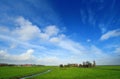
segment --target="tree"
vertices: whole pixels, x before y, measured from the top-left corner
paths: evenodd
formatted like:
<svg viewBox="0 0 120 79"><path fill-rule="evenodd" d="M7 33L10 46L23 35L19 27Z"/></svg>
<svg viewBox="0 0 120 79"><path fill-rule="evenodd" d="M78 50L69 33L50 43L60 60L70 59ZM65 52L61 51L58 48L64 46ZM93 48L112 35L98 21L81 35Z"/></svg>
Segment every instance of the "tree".
<svg viewBox="0 0 120 79"><path fill-rule="evenodd" d="M64 67L63 64L60 64L60 67Z"/></svg>
<svg viewBox="0 0 120 79"><path fill-rule="evenodd" d="M95 59L93 62L93 67L97 66L96 65Z"/></svg>

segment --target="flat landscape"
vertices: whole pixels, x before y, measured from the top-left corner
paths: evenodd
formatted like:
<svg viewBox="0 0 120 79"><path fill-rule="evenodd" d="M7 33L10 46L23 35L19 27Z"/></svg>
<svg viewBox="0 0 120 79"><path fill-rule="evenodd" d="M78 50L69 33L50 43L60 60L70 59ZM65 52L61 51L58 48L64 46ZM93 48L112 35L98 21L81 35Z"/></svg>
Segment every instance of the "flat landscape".
<svg viewBox="0 0 120 79"><path fill-rule="evenodd" d="M120 0L0 0L0 79L120 79Z"/></svg>
<svg viewBox="0 0 120 79"><path fill-rule="evenodd" d="M43 72L51 68L52 67L0 67L0 79L17 79L21 78L25 76L29 76L33 74L35 74Z"/></svg>
<svg viewBox="0 0 120 79"><path fill-rule="evenodd" d="M26 76L28 76L34 74L40 73L45 73L43 74L32 77L28 78L29 79L120 79L120 66L98 66L89 68L73 67L62 67L64 68L56 67L48 66L45 66L41 67L0 67L0 79L17 79L22 78ZM47 70L51 70L50 72L46 73L43 72L46 72Z"/></svg>

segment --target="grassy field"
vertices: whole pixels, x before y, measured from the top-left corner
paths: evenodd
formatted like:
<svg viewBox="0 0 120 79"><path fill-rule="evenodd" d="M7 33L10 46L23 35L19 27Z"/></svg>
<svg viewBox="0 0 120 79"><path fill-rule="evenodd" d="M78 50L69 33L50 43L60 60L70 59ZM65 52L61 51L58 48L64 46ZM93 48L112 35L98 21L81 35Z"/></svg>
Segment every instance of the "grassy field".
<svg viewBox="0 0 120 79"><path fill-rule="evenodd" d="M120 66L98 66L100 67L90 68L56 68L54 69L49 73L39 76L38 76L32 79L120 79Z"/></svg>
<svg viewBox="0 0 120 79"><path fill-rule="evenodd" d="M47 70L52 68L50 67L0 67L0 79L17 79L25 76L34 74L46 71Z"/></svg>
<svg viewBox="0 0 120 79"><path fill-rule="evenodd" d="M52 67L0 67L0 79L17 79L21 77L37 73L43 72L49 69L53 70L52 71L48 73L41 75L39 75L33 78L29 78L32 79L120 79L120 66L96 66L98 67L88 68L78 68L72 67L68 68Z"/></svg>

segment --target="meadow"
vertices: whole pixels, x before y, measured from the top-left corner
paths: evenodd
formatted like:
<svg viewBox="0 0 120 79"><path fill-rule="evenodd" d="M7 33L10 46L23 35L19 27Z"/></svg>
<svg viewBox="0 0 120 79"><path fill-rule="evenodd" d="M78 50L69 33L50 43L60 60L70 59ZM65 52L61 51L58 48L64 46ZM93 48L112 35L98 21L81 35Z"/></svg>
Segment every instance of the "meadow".
<svg viewBox="0 0 120 79"><path fill-rule="evenodd" d="M43 67L45 66L41 67L12 67L6 66L8 67L0 67L0 79L18 79L22 77L27 76L38 73L40 73L52 68L52 67L47 66Z"/></svg>
<svg viewBox="0 0 120 79"><path fill-rule="evenodd" d="M86 68L72 67L62 67L64 68L56 67L45 66L41 67L0 67L0 79L18 79L22 77L34 74L43 72L49 70L47 69L51 69L51 72L46 73L41 75L38 75L32 78L27 78L30 79L120 79L120 66L99 66L90 68Z"/></svg>
<svg viewBox="0 0 120 79"><path fill-rule="evenodd" d="M98 67L88 68L78 68L74 67L66 68L61 68L57 67L54 69L49 73L39 76L37 76L34 78L32 79L120 79L120 66L96 66Z"/></svg>

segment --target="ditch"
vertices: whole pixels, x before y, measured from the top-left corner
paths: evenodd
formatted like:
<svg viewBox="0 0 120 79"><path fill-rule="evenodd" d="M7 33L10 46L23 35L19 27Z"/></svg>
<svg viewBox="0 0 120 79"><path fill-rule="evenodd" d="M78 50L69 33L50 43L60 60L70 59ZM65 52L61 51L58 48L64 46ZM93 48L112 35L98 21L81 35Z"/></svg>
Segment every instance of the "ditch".
<svg viewBox="0 0 120 79"><path fill-rule="evenodd" d="M53 70L48 69L50 70L48 70L44 72L39 73L28 76L26 76L19 79L22 79L31 78L39 75L39 76L50 72Z"/></svg>

